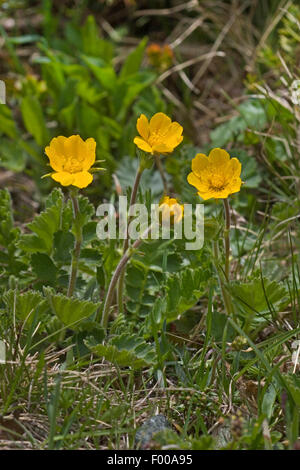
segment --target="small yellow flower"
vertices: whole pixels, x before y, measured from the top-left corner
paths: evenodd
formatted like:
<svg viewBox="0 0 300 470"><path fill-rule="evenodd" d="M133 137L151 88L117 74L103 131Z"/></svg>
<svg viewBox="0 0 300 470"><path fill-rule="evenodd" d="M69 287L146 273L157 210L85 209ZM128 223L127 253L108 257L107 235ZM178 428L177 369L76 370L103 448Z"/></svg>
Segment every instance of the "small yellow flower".
<svg viewBox="0 0 300 470"><path fill-rule="evenodd" d="M189 184L196 187L198 191L198 195L205 200L212 198L218 198L226 199L229 195L240 191L242 181L240 177L241 171L241 164L237 158L230 158L230 156L224 149L216 148L210 151L208 158L205 154L197 154L195 158L192 161L192 171L187 178Z"/></svg>
<svg viewBox="0 0 300 470"><path fill-rule="evenodd" d="M153 154L161 154L170 153L180 144L183 139L182 133L184 128L177 122L172 122L168 116L161 112L155 114L151 119L149 124L147 117L143 114L137 119L137 129L141 137L135 137L134 142L141 150Z"/></svg>
<svg viewBox="0 0 300 470"><path fill-rule="evenodd" d="M179 204L176 198L171 198L168 196L164 196L161 201L159 205L159 210L160 210L162 222L164 222L170 220L173 224L179 223L183 216L184 209L183 205Z"/></svg>
<svg viewBox="0 0 300 470"><path fill-rule="evenodd" d="M45 147L45 152L50 161L50 165L56 172L49 175L62 185L67 186L73 185L79 188L86 188L93 180L93 176L89 171L91 167L95 162L96 152L95 153L96 143L94 139L90 138L85 141L78 135L73 135L69 137L60 136L52 139L49 146Z"/></svg>

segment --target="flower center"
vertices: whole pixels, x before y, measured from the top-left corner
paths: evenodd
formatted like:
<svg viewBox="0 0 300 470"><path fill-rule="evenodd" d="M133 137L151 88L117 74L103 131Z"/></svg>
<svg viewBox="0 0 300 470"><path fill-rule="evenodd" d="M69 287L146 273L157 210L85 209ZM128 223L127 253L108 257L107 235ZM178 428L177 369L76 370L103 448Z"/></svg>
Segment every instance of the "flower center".
<svg viewBox="0 0 300 470"><path fill-rule="evenodd" d="M152 132L150 136L149 137L149 142L150 146L153 146L159 142L163 141L164 135L159 132Z"/></svg>
<svg viewBox="0 0 300 470"><path fill-rule="evenodd" d="M215 177L213 181L211 179L209 182L209 187L210 191L213 191L220 192L224 190L226 186L226 184L223 177Z"/></svg>
<svg viewBox="0 0 300 470"><path fill-rule="evenodd" d="M82 162L78 160L78 159L74 157L71 157L67 159L63 165L63 170L67 172L72 174L74 173L81 172L82 170Z"/></svg>

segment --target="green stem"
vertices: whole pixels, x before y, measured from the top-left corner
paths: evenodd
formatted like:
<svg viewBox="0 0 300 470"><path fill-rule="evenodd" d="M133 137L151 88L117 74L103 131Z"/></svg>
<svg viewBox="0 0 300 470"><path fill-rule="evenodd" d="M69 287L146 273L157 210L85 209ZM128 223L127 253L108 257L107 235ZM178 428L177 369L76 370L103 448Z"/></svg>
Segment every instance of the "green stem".
<svg viewBox="0 0 300 470"><path fill-rule="evenodd" d="M225 268L224 273L221 274L219 266L219 251L218 242L216 241L213 242L214 246L214 254L217 266L217 270L221 289L225 307L226 312L228 316L232 316L234 312L232 303L231 298L225 286L223 278L225 274L225 282L229 283L230 279L230 225L231 221L230 216L230 207L228 199L223 199L225 214L224 244L225 256Z"/></svg>
<svg viewBox="0 0 300 470"><path fill-rule="evenodd" d="M113 298L114 291L119 278L124 273L126 265L129 260L134 252L141 244L144 238L146 238L148 234L151 229L150 225L144 232L141 237L134 242L131 248L128 248L122 257L114 273L109 285L102 314L101 325L105 328L107 328L108 318L109 318L110 308Z"/></svg>
<svg viewBox="0 0 300 470"><path fill-rule="evenodd" d="M224 199L223 199L225 214L225 224L224 237L225 259L225 275L227 282L229 281L230 273L230 226L231 222L230 211L230 207L229 203L228 198Z"/></svg>
<svg viewBox="0 0 300 470"><path fill-rule="evenodd" d="M119 313L123 313L123 295L124 291L125 273L125 269L122 269L119 275L118 290L117 295L118 305L118 309ZM132 206L136 201L137 193L141 178L143 171L143 169L140 165L137 171L131 195L130 206ZM123 244L123 254L125 254L128 248L129 244L128 226L130 221L128 220L126 231L126 237Z"/></svg>
<svg viewBox="0 0 300 470"><path fill-rule="evenodd" d="M165 196L168 192L168 185L164 170L161 160L159 155L155 155L155 157L156 165L160 173L163 184Z"/></svg>
<svg viewBox="0 0 300 470"><path fill-rule="evenodd" d="M219 280L221 290L225 308L227 315L230 315L231 311L231 301L225 288L221 273L220 274L219 261L219 252L218 241L213 241L213 245L215 262Z"/></svg>
<svg viewBox="0 0 300 470"><path fill-rule="evenodd" d="M77 274L80 254L82 241L82 229L79 218L80 214L78 201L77 196L77 191L72 189L70 192L70 196L72 201L74 218L75 236L75 244L72 256L71 270L70 275L67 296L70 297L73 295L76 283Z"/></svg>

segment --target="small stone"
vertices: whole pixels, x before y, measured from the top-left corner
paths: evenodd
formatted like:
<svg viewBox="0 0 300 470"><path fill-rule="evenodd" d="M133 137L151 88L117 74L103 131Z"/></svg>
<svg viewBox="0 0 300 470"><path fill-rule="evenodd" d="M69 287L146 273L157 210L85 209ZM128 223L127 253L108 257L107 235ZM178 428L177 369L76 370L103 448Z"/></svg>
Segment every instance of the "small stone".
<svg viewBox="0 0 300 470"><path fill-rule="evenodd" d="M135 441L135 446L138 448L143 449L147 448L150 444L155 434L166 429L171 429L171 426L164 415L157 415L150 418L144 422L136 432Z"/></svg>

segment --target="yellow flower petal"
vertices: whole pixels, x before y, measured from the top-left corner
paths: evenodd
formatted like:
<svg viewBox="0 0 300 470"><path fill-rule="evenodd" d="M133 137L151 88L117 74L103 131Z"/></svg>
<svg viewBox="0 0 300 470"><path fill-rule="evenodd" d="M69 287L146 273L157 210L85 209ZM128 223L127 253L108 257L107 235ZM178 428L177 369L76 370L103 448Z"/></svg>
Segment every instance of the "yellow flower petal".
<svg viewBox="0 0 300 470"><path fill-rule="evenodd" d="M187 179L188 183L196 187L198 191L206 192L209 190L209 186L206 180L202 181L195 173L191 172L188 176Z"/></svg>
<svg viewBox="0 0 300 470"><path fill-rule="evenodd" d="M163 135L167 132L171 124L171 120L168 116L163 113L159 112L161 113L157 113L151 118L149 126L150 130L150 133L158 133L158 132Z"/></svg>
<svg viewBox="0 0 300 470"><path fill-rule="evenodd" d="M142 150L149 153L153 153L153 151L150 145L144 140L140 137L135 137L134 139L134 143Z"/></svg>
<svg viewBox="0 0 300 470"><path fill-rule="evenodd" d="M208 157L211 163L215 166L221 166L226 164L230 159L230 155L224 150L219 148L215 148L209 153L209 157Z"/></svg>
<svg viewBox="0 0 300 470"><path fill-rule="evenodd" d="M198 194L203 200L207 200L212 198L214 197L212 192L200 192L199 190Z"/></svg>
<svg viewBox="0 0 300 470"><path fill-rule="evenodd" d="M177 223L182 219L184 210L184 206L178 203L177 199L175 198L171 198L168 196L164 196L161 201L159 207L159 208L161 215L162 222L169 221L169 220L176 224Z"/></svg>
<svg viewBox="0 0 300 470"><path fill-rule="evenodd" d="M183 140L183 136L181 135L183 131L183 130L182 126L178 123L177 122L173 122L169 127L165 136L166 141L167 145L174 148L175 147Z"/></svg>
<svg viewBox="0 0 300 470"><path fill-rule="evenodd" d="M229 173L231 177L239 177L241 173L241 164L237 158L232 158L228 163L228 173Z"/></svg>
<svg viewBox="0 0 300 470"><path fill-rule="evenodd" d="M202 173L204 169L206 169L208 166L209 161L207 156L203 154L197 154L195 158L192 161L192 170L197 176L201 176Z"/></svg>
<svg viewBox="0 0 300 470"><path fill-rule="evenodd" d="M96 142L93 138L89 138L84 142L85 146L85 159L82 166L82 169L86 171L90 169L93 164L95 163L96 157Z"/></svg>
<svg viewBox="0 0 300 470"><path fill-rule="evenodd" d="M75 176L71 174L66 172L59 172L57 173L53 173L51 176L54 180L64 186L68 186L73 184L74 177Z"/></svg>
<svg viewBox="0 0 300 470"><path fill-rule="evenodd" d="M85 141L78 135L73 135L69 137L60 136L51 140L50 145L46 147L45 152L49 158L51 167L57 172L51 175L51 177L64 186L74 185L81 188L85 187L92 182L93 178L88 172L88 171L95 162L96 156L96 143L94 139L90 138Z"/></svg>
<svg viewBox="0 0 300 470"><path fill-rule="evenodd" d="M46 147L45 150L46 155L49 157L51 167L56 171L63 171L63 165L65 161L65 150L64 145L66 138L62 136L58 136L60 137L54 138L52 139L49 146Z"/></svg>
<svg viewBox="0 0 300 470"><path fill-rule="evenodd" d="M232 180L230 184L230 193L234 193L240 191L240 190L242 183L242 182L241 178L237 177L237 178Z"/></svg>
<svg viewBox="0 0 300 470"><path fill-rule="evenodd" d="M136 127L138 132L143 139L147 141L147 140L149 136L149 123L147 118L144 114L140 114L142 115L138 118Z"/></svg>
<svg viewBox="0 0 300 470"><path fill-rule="evenodd" d="M73 186L75 186L79 188L84 188L88 186L93 180L93 175L90 173L86 171L81 172L77 173L74 174Z"/></svg>
<svg viewBox="0 0 300 470"><path fill-rule="evenodd" d="M170 147L167 143L159 142L155 144L154 144L152 148L153 152L158 153L170 153L173 151L173 147Z"/></svg>
<svg viewBox="0 0 300 470"><path fill-rule="evenodd" d="M65 152L66 156L70 159L75 159L80 162L85 160L85 144L81 137L78 135L73 135L66 139L64 146L65 148Z"/></svg>
<svg viewBox="0 0 300 470"><path fill-rule="evenodd" d="M149 124L147 117L142 114L137 121L137 129L141 137L135 137L134 142L138 147L147 152L159 154L160 153L169 153L173 151L176 146L180 144L183 138L182 134L183 128L176 122L172 122L170 118L163 113L156 113L151 119Z"/></svg>
<svg viewBox="0 0 300 470"><path fill-rule="evenodd" d="M223 149L216 148L211 151L208 158L203 154L198 154L192 161L192 172L187 176L188 183L197 188L199 196L205 200L212 198L221 199L226 199L229 195L239 191L242 183L240 176L241 172L241 164L238 159L234 158L230 159L230 155Z"/></svg>

